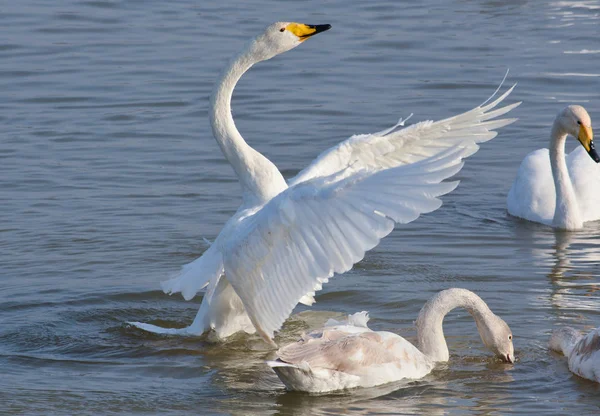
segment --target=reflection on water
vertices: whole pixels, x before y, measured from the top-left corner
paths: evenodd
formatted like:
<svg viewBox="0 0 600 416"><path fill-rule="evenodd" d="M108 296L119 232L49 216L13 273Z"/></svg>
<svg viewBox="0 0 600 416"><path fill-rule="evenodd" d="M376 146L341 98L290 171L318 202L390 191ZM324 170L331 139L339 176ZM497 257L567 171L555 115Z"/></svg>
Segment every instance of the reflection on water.
<svg viewBox="0 0 600 416"><path fill-rule="evenodd" d="M568 278L593 279L598 274L600 265L600 240L593 229L587 229L577 233L556 231L555 233L554 256L555 261L549 274L549 278L556 280Z"/></svg>
<svg viewBox="0 0 600 416"><path fill-rule="evenodd" d="M553 229L543 225L515 219L520 225L514 228L515 238L519 240L521 246L525 249L529 249L533 257L534 264L541 269L551 267L550 278L555 277L559 278L564 276L589 275L599 271L598 266L600 262L600 240L597 233L598 222L586 223L586 229L574 232Z"/></svg>
<svg viewBox="0 0 600 416"><path fill-rule="evenodd" d="M361 389L336 395L329 395L319 396L295 393L286 393L279 396L277 402L281 407L281 411L274 414L283 415L305 416L312 415L383 415L398 414L417 415L425 413L432 415L442 415L446 413L444 409L448 404L448 393L445 389L445 383L433 381L420 381L416 382L399 382L373 388Z"/></svg>
<svg viewBox="0 0 600 416"><path fill-rule="evenodd" d="M598 413L597 388L572 378L563 362L547 353L548 334L554 325L597 326L600 321L599 281L600 222L588 223L582 232L564 233L506 216L505 198L522 158L532 150L547 146L550 124L564 103L584 103L593 119L600 117L598 90L598 28L600 1L440 1L409 2L287 1L69 1L4 2L0 14L0 121L3 133L0 148L0 411L12 414L156 414L533 414ZM242 79L233 97L233 114L244 137L291 177L322 151L353 134L379 131L412 112L414 122L451 116L484 101L510 67L509 82L518 82L513 98L524 102L513 114L520 119L470 158L457 178L462 182L439 210L395 230L352 271L326 285L309 312L300 306L276 339L283 344L330 318L368 309L373 330L390 330L412 340L417 313L431 295L450 286L474 290L512 327L517 359L515 366L498 365L482 345L470 314L457 309L443 321L452 359L422 380L327 396L289 394L264 362L274 354L256 337L239 336L217 345L202 337L183 338L146 334L123 323L133 320L180 328L193 320L201 298L187 302L159 291L159 282L207 249L201 238L213 239L239 204L239 186L214 141L207 118L208 97L219 72L231 55L267 23L283 19L332 24L333 29L286 55L257 65Z"/></svg>
<svg viewBox="0 0 600 416"><path fill-rule="evenodd" d="M541 306L549 303L558 322L550 323L549 328L556 323L568 324L574 321L580 326L585 311L597 312L599 308L600 291L600 240L597 233L596 223L586 223L584 229L576 232L567 232L536 224L523 222L523 227L515 228L516 237L530 249L535 267L540 270L540 274L545 273L550 285L546 295L533 297L533 302ZM596 327L597 323L592 322L588 324Z"/></svg>

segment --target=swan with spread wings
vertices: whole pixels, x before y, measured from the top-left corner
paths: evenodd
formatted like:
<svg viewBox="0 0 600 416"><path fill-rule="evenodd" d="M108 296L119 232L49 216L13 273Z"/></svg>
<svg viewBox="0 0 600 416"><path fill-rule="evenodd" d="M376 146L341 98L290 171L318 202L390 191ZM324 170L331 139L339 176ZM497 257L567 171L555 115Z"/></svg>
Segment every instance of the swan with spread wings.
<svg viewBox="0 0 600 416"><path fill-rule="evenodd" d="M240 78L252 65L294 48L313 35L330 29L331 25L309 25L297 23L279 22L269 26L232 60L221 76L211 97L210 118L213 133L223 153L233 168L242 187L243 204L227 223L211 246L198 259L184 266L177 276L163 283L163 289L167 294L181 293L185 299L191 299L202 289L206 289L198 314L190 326L182 329L164 328L149 324L132 322L137 327L156 333L197 335L211 330L221 339L239 331L256 332L267 342L274 345L273 337L298 303L313 304L315 292L334 275L346 272L395 227L395 223L405 224L440 207L442 203L438 197L453 190L458 182L442 182L462 169L462 159L477 152L479 143L492 139L497 134L494 130L512 123L515 119L497 119L520 104L516 103L498 108L512 88L490 103L485 103L465 113L438 122L426 121L402 128L398 125L378 133L354 136L321 154L314 162L287 183L274 164L247 144L236 128L230 106L233 89Z"/></svg>

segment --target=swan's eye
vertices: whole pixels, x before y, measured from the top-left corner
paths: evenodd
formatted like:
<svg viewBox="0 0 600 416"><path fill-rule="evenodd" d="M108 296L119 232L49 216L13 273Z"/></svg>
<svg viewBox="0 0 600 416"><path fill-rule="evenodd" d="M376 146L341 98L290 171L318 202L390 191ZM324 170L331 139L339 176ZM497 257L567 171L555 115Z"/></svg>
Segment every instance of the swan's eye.
<svg viewBox="0 0 600 416"><path fill-rule="evenodd" d="M285 31L285 28L282 28L278 31L283 32Z"/></svg>
<svg viewBox="0 0 600 416"><path fill-rule="evenodd" d="M581 125L581 121L578 120L577 123L579 125Z"/></svg>
<svg viewBox="0 0 600 416"><path fill-rule="evenodd" d="M512 340L512 335L509 335L508 339L511 340Z"/></svg>

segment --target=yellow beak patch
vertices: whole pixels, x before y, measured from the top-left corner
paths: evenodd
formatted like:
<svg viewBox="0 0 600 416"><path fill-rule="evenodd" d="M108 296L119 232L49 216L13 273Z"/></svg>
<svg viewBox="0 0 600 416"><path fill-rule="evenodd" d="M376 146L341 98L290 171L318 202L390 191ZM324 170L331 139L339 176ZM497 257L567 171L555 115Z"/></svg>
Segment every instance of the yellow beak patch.
<svg viewBox="0 0 600 416"><path fill-rule="evenodd" d="M314 27L309 26L305 24L297 23L291 23L286 26L286 29L298 37L302 40L304 40L314 34L315 34L316 30Z"/></svg>
<svg viewBox="0 0 600 416"><path fill-rule="evenodd" d="M585 126L582 124L579 131L578 138L578 139L585 149L585 150L589 152L591 148L591 144L593 140L593 131L591 127L587 126Z"/></svg>
<svg viewBox="0 0 600 416"><path fill-rule="evenodd" d="M300 23L291 23L286 26L286 30L292 33L299 38L300 41L303 41L312 36L316 34L330 29L331 25L327 24L323 25L308 25Z"/></svg>

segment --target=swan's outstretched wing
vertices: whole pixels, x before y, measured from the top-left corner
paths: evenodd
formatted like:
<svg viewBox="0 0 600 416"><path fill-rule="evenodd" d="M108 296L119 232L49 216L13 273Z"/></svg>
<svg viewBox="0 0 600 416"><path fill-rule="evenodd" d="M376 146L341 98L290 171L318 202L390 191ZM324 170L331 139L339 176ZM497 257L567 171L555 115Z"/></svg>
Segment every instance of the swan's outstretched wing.
<svg viewBox="0 0 600 416"><path fill-rule="evenodd" d="M462 143L474 144L484 142L494 138L497 134L494 130L512 123L517 119L496 119L518 106L520 102L495 109L513 90L514 86L488 105L482 105L462 114L436 122L424 121L402 129L397 129L398 125L390 129L378 133L353 136L324 152L296 176L288 181L290 187L316 177L325 177L344 170L348 176L363 169L379 170L417 162ZM478 146L472 146L473 154L478 150Z"/></svg>
<svg viewBox="0 0 600 416"><path fill-rule="evenodd" d="M460 171L463 165L461 158L473 153L474 144L454 148L419 162L373 173L365 170L339 180L334 177L316 178L287 189L241 223L235 236L225 244L223 254L225 272L228 280L240 297L251 320L260 335L269 342L301 298L308 293L317 290L336 273L346 272L385 236L391 232L395 222L406 223L413 221L422 213L432 212L443 204L437 197L453 190L458 182L440 182Z"/></svg>

